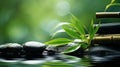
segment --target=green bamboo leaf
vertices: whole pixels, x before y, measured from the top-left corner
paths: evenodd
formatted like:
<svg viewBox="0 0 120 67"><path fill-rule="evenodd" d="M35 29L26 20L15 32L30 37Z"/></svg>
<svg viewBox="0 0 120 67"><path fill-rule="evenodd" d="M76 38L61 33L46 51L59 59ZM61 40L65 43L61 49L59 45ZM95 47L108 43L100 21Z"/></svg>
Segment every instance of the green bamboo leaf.
<svg viewBox="0 0 120 67"><path fill-rule="evenodd" d="M61 30L57 30L57 31L53 33L51 38L55 37L57 34L65 32L65 30L63 29L59 29Z"/></svg>
<svg viewBox="0 0 120 67"><path fill-rule="evenodd" d="M73 26L81 35L85 35L85 32L84 27L82 23L82 22L79 21L76 17L72 15L72 20L71 21Z"/></svg>
<svg viewBox="0 0 120 67"><path fill-rule="evenodd" d="M96 25L96 27L94 29L94 34L97 32L100 26L100 22L101 24L100 20L98 25Z"/></svg>
<svg viewBox="0 0 120 67"><path fill-rule="evenodd" d="M54 29L56 29L63 26L64 25L69 25L71 23L67 22L62 22L58 24L57 24Z"/></svg>
<svg viewBox="0 0 120 67"><path fill-rule="evenodd" d="M72 46L67 49L61 53L70 53L75 51L79 49L81 45L79 44Z"/></svg>
<svg viewBox="0 0 120 67"><path fill-rule="evenodd" d="M115 2L117 0L111 0L111 4Z"/></svg>
<svg viewBox="0 0 120 67"><path fill-rule="evenodd" d="M88 33L88 38L86 38L85 42L88 44L90 44L92 39L94 38L94 36L97 31L99 27L98 26L94 27L94 23L93 19L92 19L90 24L88 32L89 34Z"/></svg>
<svg viewBox="0 0 120 67"><path fill-rule="evenodd" d="M57 46L64 45L65 45L71 42L72 42L72 40L65 38L56 38L58 39L54 39L49 41L44 44L49 45Z"/></svg>
<svg viewBox="0 0 120 67"><path fill-rule="evenodd" d="M64 25L62 26L66 33L70 36L74 38L80 38L80 36L77 32L77 31L72 28L71 27L67 25Z"/></svg>
<svg viewBox="0 0 120 67"><path fill-rule="evenodd" d="M90 29L89 33L90 39L94 39L93 38L95 34L98 30L100 26L100 22L99 20L99 24L95 26L97 27L94 27L94 21L92 20L91 22Z"/></svg>
<svg viewBox="0 0 120 67"><path fill-rule="evenodd" d="M86 49L87 49L90 44L85 43L81 43L81 48Z"/></svg>
<svg viewBox="0 0 120 67"><path fill-rule="evenodd" d="M120 6L120 3L111 3L113 4L108 4L105 9L106 12L111 6Z"/></svg>
<svg viewBox="0 0 120 67"><path fill-rule="evenodd" d="M51 61L46 61L48 62L44 62L42 65L42 66L39 67L74 67L72 66L74 65L70 64L60 61L55 61L57 62Z"/></svg>
<svg viewBox="0 0 120 67"><path fill-rule="evenodd" d="M94 36L94 22L92 18L91 23L89 29L89 36L91 40Z"/></svg>

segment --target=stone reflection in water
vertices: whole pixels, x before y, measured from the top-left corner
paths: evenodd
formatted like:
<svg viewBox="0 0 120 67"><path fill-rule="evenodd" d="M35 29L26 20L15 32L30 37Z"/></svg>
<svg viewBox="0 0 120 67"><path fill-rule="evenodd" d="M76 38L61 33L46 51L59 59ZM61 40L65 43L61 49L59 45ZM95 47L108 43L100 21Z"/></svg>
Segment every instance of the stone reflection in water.
<svg viewBox="0 0 120 67"><path fill-rule="evenodd" d="M33 59L27 59L22 57L18 58L14 58L10 60L5 60L5 58L1 59L0 60L0 67L14 67L12 66L18 67L16 66L23 67L21 66L28 67L34 67L32 66L37 67L108 67L110 65L114 65L114 66L111 66L114 67L120 67L120 61L119 63L120 57L120 52L117 50L112 49L107 47L99 46L95 47L92 47L89 51L88 53L85 53L80 49L68 55L64 55L59 53L58 51L58 53L54 53L54 51L48 51L47 54L43 52L44 53L43 56L45 57L40 57L39 59L39 56L42 54L38 55L38 57L37 58ZM74 56L69 56L72 55ZM32 53L34 53L33 51ZM115 66L116 65L118 66L116 66Z"/></svg>
<svg viewBox="0 0 120 67"><path fill-rule="evenodd" d="M120 67L120 52L117 50L103 46L98 46L96 47L92 47L89 52L89 57L91 60L91 64L95 65L92 67Z"/></svg>
<svg viewBox="0 0 120 67"><path fill-rule="evenodd" d="M53 56L48 56L44 58L42 58L35 60L3 60L3 58L0 62L2 63L0 63L0 67L8 67L13 66L17 67L18 64L20 66L18 67L22 67L24 65L26 67L39 67L37 66L42 67L87 67L91 66L90 62L88 60L79 58L77 57L65 55L57 55ZM4 62L5 65L3 65ZM7 65L9 66L4 66Z"/></svg>
<svg viewBox="0 0 120 67"><path fill-rule="evenodd" d="M92 61L97 62L106 62L109 61L107 62L114 61L118 61L119 58L120 60L120 52L116 50L112 50L112 49L100 46L98 47L94 47L90 49L89 55L92 60Z"/></svg>

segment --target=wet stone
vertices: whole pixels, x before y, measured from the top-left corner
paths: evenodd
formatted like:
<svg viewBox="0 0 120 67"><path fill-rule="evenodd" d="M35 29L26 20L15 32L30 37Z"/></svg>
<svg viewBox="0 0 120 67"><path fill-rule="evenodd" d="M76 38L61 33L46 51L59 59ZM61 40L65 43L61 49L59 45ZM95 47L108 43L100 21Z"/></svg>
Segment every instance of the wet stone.
<svg viewBox="0 0 120 67"><path fill-rule="evenodd" d="M39 42L33 41L28 41L30 42L26 42L23 46L23 47L25 54L25 58L28 59L39 58L43 57L43 51L44 51L46 47L45 44Z"/></svg>
<svg viewBox="0 0 120 67"><path fill-rule="evenodd" d="M21 56L22 50L22 46L20 44L16 43L9 43L1 45L0 46L0 54L1 58L11 59L12 58L20 58Z"/></svg>

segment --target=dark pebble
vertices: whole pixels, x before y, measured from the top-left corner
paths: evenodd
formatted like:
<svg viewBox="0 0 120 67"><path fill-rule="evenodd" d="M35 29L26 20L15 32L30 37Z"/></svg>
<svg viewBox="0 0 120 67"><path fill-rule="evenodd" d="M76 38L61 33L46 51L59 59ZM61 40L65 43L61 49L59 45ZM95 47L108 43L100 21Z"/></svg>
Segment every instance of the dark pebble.
<svg viewBox="0 0 120 67"><path fill-rule="evenodd" d="M43 57L43 51L44 51L46 47L45 44L39 42L33 41L28 41L30 42L26 42L23 46L23 48L25 52L25 58L28 59L41 58Z"/></svg>
<svg viewBox="0 0 120 67"><path fill-rule="evenodd" d="M14 43L6 43L8 44L0 45L0 56L3 58L9 59L16 58L20 58L21 57L22 47L20 44Z"/></svg>

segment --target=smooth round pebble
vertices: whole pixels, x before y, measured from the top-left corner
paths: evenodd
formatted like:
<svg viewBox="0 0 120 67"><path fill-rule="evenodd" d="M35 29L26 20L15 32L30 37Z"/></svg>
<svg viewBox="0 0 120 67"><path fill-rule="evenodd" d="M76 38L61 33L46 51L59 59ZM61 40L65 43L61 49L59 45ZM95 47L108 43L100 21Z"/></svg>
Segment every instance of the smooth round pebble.
<svg viewBox="0 0 120 67"><path fill-rule="evenodd" d="M29 41L29 42L24 43L23 48L25 52L25 58L30 59L35 58L39 58L44 56L42 54L46 47L46 45L40 42L33 41Z"/></svg>

